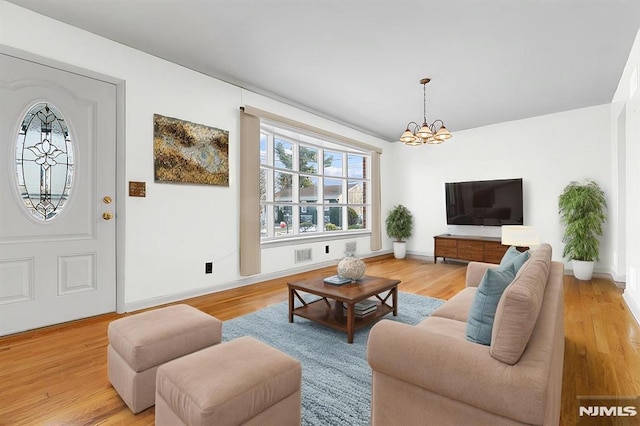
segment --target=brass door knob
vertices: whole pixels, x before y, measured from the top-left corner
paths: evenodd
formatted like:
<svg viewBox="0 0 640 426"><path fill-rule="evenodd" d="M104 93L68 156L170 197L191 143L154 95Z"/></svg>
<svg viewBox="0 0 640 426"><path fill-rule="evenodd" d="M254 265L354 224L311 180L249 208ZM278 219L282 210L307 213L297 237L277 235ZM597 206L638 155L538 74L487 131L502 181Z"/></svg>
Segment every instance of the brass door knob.
<svg viewBox="0 0 640 426"><path fill-rule="evenodd" d="M102 214L102 218L105 220L109 220L113 218L113 214L110 212L105 212Z"/></svg>

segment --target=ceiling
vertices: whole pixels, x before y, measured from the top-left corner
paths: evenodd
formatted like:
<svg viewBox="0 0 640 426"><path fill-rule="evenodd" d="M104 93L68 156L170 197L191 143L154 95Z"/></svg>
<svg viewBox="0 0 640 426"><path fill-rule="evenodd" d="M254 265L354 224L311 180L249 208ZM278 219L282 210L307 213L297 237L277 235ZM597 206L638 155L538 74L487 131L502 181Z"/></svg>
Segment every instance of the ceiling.
<svg viewBox="0 0 640 426"><path fill-rule="evenodd" d="M640 24L640 0L244 0L9 0L10 2L200 72L305 109L389 141L397 140L409 121L422 122L423 92L419 80L425 76L433 79L427 86L427 120L443 119L450 132L606 103L610 103Z"/></svg>

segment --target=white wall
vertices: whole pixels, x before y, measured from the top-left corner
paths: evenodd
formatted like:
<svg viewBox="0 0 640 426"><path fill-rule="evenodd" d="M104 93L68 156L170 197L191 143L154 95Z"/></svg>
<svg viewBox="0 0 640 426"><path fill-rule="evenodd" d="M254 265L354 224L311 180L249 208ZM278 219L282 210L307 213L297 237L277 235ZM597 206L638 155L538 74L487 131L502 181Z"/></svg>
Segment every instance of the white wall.
<svg viewBox="0 0 640 426"><path fill-rule="evenodd" d="M638 282L640 269L640 224L638 220L640 216L640 175L638 168L640 157L640 31L636 36L626 65L613 98L612 114L615 119L614 123L616 128L612 131L614 136L622 135L619 141L614 145L616 152L623 151L627 162L616 162L613 175L620 183L620 197L626 199L623 205L626 222L625 229L621 229L618 247L621 247L621 256L625 256L622 266L626 268L626 286L624 294L624 299L640 324L640 286ZM618 125L625 127L618 130Z"/></svg>
<svg viewBox="0 0 640 426"><path fill-rule="evenodd" d="M0 44L120 79L126 82L125 164L119 164L120 172L124 167L124 181L146 181L147 196L143 198L128 197L124 188L119 188L119 203L125 203L126 225L124 248L124 296L125 310L135 309L257 281L279 271L291 271L339 259L343 254L345 240L306 244L314 249L314 261L300 266L294 264L293 247L277 247L263 251L263 275L247 279L239 276L238 244L239 108L243 103L254 106L380 147L388 148L389 143L265 97L247 91L18 7L0 0ZM155 113L229 130L230 184L226 187L153 183L153 117ZM358 238L358 255L370 254L368 238ZM214 261L214 274L204 275L204 262ZM384 154L381 159L382 177L390 165ZM331 245L330 255L324 255L324 245ZM383 249L390 249L390 243L385 240Z"/></svg>
<svg viewBox="0 0 640 426"><path fill-rule="evenodd" d="M500 236L500 227L448 226L446 222L444 183L453 181L482 180L523 177L525 225L537 227L541 241L552 244L554 260L562 260L562 232L557 211L557 200L565 185L574 180L581 181L588 178L597 182L607 194L607 200L611 204L612 173L610 163L611 152L610 141L610 104L587 108L456 132L453 138L441 145L412 147L399 144L393 144L395 161L404 166L401 181L395 181L398 191L393 193L393 203L403 203L414 213L415 227L414 236L408 241L408 251L433 256L433 236L444 233L491 236ZM611 236L611 220L607 220L601 247L601 258L596 267L597 272L612 273Z"/></svg>

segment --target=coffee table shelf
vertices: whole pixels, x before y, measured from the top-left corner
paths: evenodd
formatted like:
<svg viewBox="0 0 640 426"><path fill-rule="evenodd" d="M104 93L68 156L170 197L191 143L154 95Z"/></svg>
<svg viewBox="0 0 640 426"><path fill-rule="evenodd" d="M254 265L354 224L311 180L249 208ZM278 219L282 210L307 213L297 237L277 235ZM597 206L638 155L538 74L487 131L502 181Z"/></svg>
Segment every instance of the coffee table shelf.
<svg viewBox="0 0 640 426"><path fill-rule="evenodd" d="M344 331L347 323L347 315L342 312L343 303L330 300L320 299L303 306L294 309L293 313L298 316L308 319L339 330ZM354 316L354 330L362 327L383 317L388 314L393 312L393 308L378 301L376 310L363 317Z"/></svg>

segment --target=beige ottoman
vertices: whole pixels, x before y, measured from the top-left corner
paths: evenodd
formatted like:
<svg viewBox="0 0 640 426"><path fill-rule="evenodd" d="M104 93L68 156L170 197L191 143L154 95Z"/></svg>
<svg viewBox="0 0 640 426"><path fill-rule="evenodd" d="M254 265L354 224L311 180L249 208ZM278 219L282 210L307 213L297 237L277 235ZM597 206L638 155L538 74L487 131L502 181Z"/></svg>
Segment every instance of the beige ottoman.
<svg viewBox="0 0 640 426"><path fill-rule="evenodd" d="M301 425L301 366L299 361L251 337L243 337L193 353L160 366L157 373L155 418L156 426L196 425Z"/></svg>
<svg viewBox="0 0 640 426"><path fill-rule="evenodd" d="M153 405L155 396L156 370L161 364L182 356L216 344L221 342L222 322L216 318L188 305L181 304L162 308L118 319L109 324L108 331L109 344L107 349L108 375L110 382L133 413L137 413Z"/></svg>

